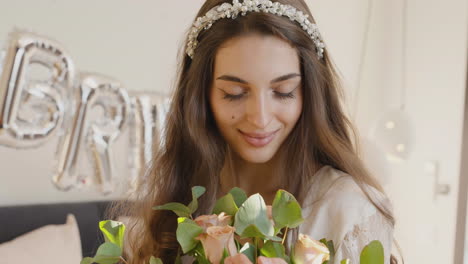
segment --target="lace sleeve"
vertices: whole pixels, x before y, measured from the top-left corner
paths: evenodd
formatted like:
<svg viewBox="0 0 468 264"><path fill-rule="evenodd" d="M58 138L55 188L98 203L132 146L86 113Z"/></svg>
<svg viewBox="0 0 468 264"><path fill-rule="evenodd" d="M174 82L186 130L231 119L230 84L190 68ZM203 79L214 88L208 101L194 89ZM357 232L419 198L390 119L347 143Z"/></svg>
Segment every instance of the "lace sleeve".
<svg viewBox="0 0 468 264"><path fill-rule="evenodd" d="M349 258L351 264L360 263L360 254L364 247L372 241L374 240L378 240L383 244L384 252L385 264L389 264L391 255L393 236L393 228L386 219L380 212L377 212L370 216L364 221L354 226L353 230L348 232L336 249L335 263L339 263L343 259Z"/></svg>

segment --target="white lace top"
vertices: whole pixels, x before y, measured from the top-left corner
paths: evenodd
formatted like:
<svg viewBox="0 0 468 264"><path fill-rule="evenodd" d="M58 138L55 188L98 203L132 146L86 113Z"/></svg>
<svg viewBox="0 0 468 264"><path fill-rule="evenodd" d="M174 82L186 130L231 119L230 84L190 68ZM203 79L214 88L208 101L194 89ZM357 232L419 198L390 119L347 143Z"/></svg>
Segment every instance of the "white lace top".
<svg viewBox="0 0 468 264"><path fill-rule="evenodd" d="M359 263L360 253L364 247L372 240L379 240L382 244L384 248L385 264L389 264L392 247L393 235L393 227L380 212L369 200L362 191L351 176L330 166L324 166L315 175L316 182L310 196L305 202L303 206L303 216L305 220L299 228L299 232L307 235L316 240L324 239L333 240L336 252L335 259L333 264L338 263L343 259L349 258L352 263ZM384 195L372 187L368 187L371 192L382 199L382 202L391 208L391 203ZM317 197L321 197L321 199L312 204Z"/></svg>

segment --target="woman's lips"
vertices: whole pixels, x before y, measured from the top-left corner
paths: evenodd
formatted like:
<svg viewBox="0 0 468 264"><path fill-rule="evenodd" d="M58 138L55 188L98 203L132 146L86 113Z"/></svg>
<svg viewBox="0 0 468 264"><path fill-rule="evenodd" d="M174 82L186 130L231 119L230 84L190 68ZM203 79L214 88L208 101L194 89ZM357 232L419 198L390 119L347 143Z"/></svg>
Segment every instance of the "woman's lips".
<svg viewBox="0 0 468 264"><path fill-rule="evenodd" d="M265 133L245 133L239 130L239 131L243 137L246 141L246 142L255 147L262 147L266 145L272 141L279 130L273 131L275 132Z"/></svg>

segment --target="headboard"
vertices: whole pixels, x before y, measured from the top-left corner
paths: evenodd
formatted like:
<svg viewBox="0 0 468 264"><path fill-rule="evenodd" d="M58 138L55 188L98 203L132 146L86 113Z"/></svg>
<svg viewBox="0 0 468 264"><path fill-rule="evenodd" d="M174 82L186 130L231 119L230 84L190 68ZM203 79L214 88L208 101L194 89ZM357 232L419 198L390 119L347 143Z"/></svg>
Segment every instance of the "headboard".
<svg viewBox="0 0 468 264"><path fill-rule="evenodd" d="M103 242L103 238L98 226L99 221L105 219L105 211L111 203L111 201L101 201L97 202L60 203L56 204L23 205L0 207L0 243L11 240L18 236L26 233L43 226L50 224L65 224L67 213L72 213L76 218L79 228L82 247L83 257L93 256L99 245Z"/></svg>

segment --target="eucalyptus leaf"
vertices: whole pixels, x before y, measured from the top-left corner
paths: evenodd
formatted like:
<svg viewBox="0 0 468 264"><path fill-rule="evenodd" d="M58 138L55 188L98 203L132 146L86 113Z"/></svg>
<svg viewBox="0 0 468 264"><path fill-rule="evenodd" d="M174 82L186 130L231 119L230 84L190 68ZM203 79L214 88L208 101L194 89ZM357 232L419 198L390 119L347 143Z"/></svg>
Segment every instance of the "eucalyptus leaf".
<svg viewBox="0 0 468 264"><path fill-rule="evenodd" d="M122 249L117 245L111 242L106 242L99 246L99 247L94 258L93 259L92 263L105 264L114 264L120 261L120 258L122 254Z"/></svg>
<svg viewBox="0 0 468 264"><path fill-rule="evenodd" d="M370 242L367 246L365 246L361 253L360 258L360 264L383 264L384 262L384 250L382 244L377 240L375 240Z"/></svg>
<svg viewBox="0 0 468 264"><path fill-rule="evenodd" d="M191 255L198 257L201 256L205 258L206 259L205 253L204 250L202 243L198 243L194 249L190 252L190 256Z"/></svg>
<svg viewBox="0 0 468 264"><path fill-rule="evenodd" d="M150 259L149 264L163 264L162 260L160 258L156 258L153 256L151 256Z"/></svg>
<svg viewBox="0 0 468 264"><path fill-rule="evenodd" d="M100 246L99 247L96 253L96 256L103 256L116 257L120 257L122 254L122 249L117 245L113 243L109 242L105 242Z"/></svg>
<svg viewBox="0 0 468 264"><path fill-rule="evenodd" d="M280 243L271 241L267 241L261 249L260 252L263 256L271 258L279 258L286 259L286 255L284 245Z"/></svg>
<svg viewBox="0 0 468 264"><path fill-rule="evenodd" d="M203 229L191 220L186 218L179 218L178 221L178 226L176 232L177 240L181 246L184 254L195 248L200 241L196 240L195 238L202 233L203 233Z"/></svg>
<svg viewBox="0 0 468 264"><path fill-rule="evenodd" d="M238 208L242 206L243 203L247 200L247 196L245 192L240 188L236 187L233 187L229 192L233 197L236 204Z"/></svg>
<svg viewBox="0 0 468 264"><path fill-rule="evenodd" d="M284 228L282 227L294 228L300 225L304 220L302 217L302 210L299 204L293 195L283 190L278 190L272 205L272 214L276 229L277 228Z"/></svg>
<svg viewBox="0 0 468 264"><path fill-rule="evenodd" d="M241 253L247 256L252 263L255 263L255 253L256 249L254 245L250 243L246 242L240 250L239 253Z"/></svg>
<svg viewBox="0 0 468 264"><path fill-rule="evenodd" d="M104 264L115 264L121 261L120 257L104 256L95 256L93 260L93 263Z"/></svg>
<svg viewBox="0 0 468 264"><path fill-rule="evenodd" d="M256 230L252 229L248 230L248 233L255 233L255 238L256 237L260 237L255 232L258 230L264 237L270 237L274 235L274 228L267 215L266 207L265 202L263 198L260 194L254 194L247 199L242 205L239 209L235 216L235 223L236 233L242 236L246 228L250 226L255 226Z"/></svg>
<svg viewBox="0 0 468 264"><path fill-rule="evenodd" d="M90 257L86 257L82 259L80 263L81 264L92 264L94 261L94 259Z"/></svg>
<svg viewBox="0 0 468 264"><path fill-rule="evenodd" d="M339 263L342 264L350 264L350 260L348 259L344 259L346 260L343 260Z"/></svg>
<svg viewBox="0 0 468 264"><path fill-rule="evenodd" d="M192 187L192 193L193 197L199 198L206 192L206 188L202 186L196 186Z"/></svg>
<svg viewBox="0 0 468 264"><path fill-rule="evenodd" d="M264 239L267 237L254 225L248 225L243 231L241 235L241 238L259 238Z"/></svg>
<svg viewBox="0 0 468 264"><path fill-rule="evenodd" d="M111 242L117 245L121 248L123 248L123 242L125 230L125 225L121 222L111 220L107 220L105 221L100 221L99 223L99 227L104 236L106 242Z"/></svg>
<svg viewBox="0 0 468 264"><path fill-rule="evenodd" d="M189 204L188 207L190 210L190 212L191 214L195 212L198 208L198 198L205 193L206 189L205 187L201 186L195 186L193 187L192 188L192 200Z"/></svg>
<svg viewBox="0 0 468 264"><path fill-rule="evenodd" d="M186 206L180 203L172 202L159 206L156 206L151 209L156 210L168 210L172 211L177 215L180 217L185 217L190 218L191 214L191 210Z"/></svg>
<svg viewBox="0 0 468 264"><path fill-rule="evenodd" d="M214 214L218 214L218 215L222 212L223 212L228 215L234 216L237 212L238 208L234 199L231 193L228 193L228 194L222 197L216 201L213 211Z"/></svg>
<svg viewBox="0 0 468 264"><path fill-rule="evenodd" d="M332 240L328 240L325 238L323 238L319 241L327 247L330 253L330 262L333 262L335 254L335 250L333 241Z"/></svg>
<svg viewBox="0 0 468 264"><path fill-rule="evenodd" d="M197 256L196 259L199 264L211 264L210 262L206 257L202 256Z"/></svg>

